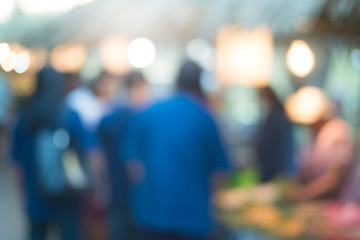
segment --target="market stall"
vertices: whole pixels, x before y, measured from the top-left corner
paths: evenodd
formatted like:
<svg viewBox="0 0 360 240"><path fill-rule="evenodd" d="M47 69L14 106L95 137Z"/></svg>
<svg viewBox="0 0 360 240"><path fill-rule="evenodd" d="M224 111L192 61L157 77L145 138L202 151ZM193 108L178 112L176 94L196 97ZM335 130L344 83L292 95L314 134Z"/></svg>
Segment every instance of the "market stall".
<svg viewBox="0 0 360 240"><path fill-rule="evenodd" d="M222 238L234 240L351 240L360 239L360 203L354 198L350 200L290 200L289 193L298 168L295 155L301 150L314 142L312 125L336 116L342 119L339 132L346 132L340 136L349 146L357 148L359 142L360 76L360 5L358 0L292 0L226 0L218 1L198 0L158 1L135 0L129 1L109 0L39 1L21 0L4 0L0 6L0 99L0 127L12 125L22 99L26 99L35 91L36 74L48 64L61 73L75 77L85 87L92 85L104 70L120 80L132 70L142 72L151 86L151 95L156 100L172 94L178 68L183 60L188 58L197 63L203 69L201 84L212 105L228 150L232 172L227 186L213 195L214 215L225 233ZM261 170L272 168L275 161L279 166L279 171L285 178L268 181L261 178ZM355 169L358 164L358 156L354 154L348 162L339 165ZM286 166L275 153L286 153ZM331 146L320 151L332 155ZM11 104L9 95L1 94L6 91L13 94ZM86 103L79 108L92 111ZM320 167L321 174L332 168ZM10 114L6 118L1 115L6 109ZM261 147L268 148L262 154L258 152ZM280 149L273 151L278 145L282 145ZM261 166L264 161L271 164Z"/></svg>
<svg viewBox="0 0 360 240"><path fill-rule="evenodd" d="M217 207L216 215L221 224L228 230L235 239L245 239L249 240L256 239L290 239L294 240L317 239L344 239L352 240L359 239L360 235L359 227L360 221L360 204L357 202L345 202L332 200L326 201L290 202L285 199L282 191L285 187L283 182L257 185L251 187L235 188L219 191L214 198L214 202Z"/></svg>

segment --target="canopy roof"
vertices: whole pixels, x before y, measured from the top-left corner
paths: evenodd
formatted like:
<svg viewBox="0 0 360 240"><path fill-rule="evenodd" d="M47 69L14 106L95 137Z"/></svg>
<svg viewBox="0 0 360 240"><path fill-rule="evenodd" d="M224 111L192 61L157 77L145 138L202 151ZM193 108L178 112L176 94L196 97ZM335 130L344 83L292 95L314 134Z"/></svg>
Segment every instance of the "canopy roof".
<svg viewBox="0 0 360 240"><path fill-rule="evenodd" d="M75 9L65 14L54 16L30 17L23 15L19 10L11 21L0 28L0 41L16 41L29 47L40 45L51 48L60 43L73 43L80 42L90 46L97 43L107 36L117 34L126 35L130 37L145 36L150 38L157 42L182 44L194 37L200 37L212 40L218 28L222 25L228 23L235 23L250 29L260 24L267 24L272 30L276 37L289 37L304 32L332 33L343 35L359 35L360 3L356 0L227 0L198 0L194 1L188 0L158 0L154 1L142 0L98 0Z"/></svg>

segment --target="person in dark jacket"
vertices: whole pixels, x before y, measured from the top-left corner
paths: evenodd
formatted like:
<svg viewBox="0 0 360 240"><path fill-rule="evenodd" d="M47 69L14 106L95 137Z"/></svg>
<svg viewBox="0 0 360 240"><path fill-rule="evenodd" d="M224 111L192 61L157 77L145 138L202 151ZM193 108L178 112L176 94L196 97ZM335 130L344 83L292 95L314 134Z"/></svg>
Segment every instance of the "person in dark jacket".
<svg viewBox="0 0 360 240"><path fill-rule="evenodd" d="M268 114L260 128L258 135L256 148L257 152L261 179L263 182L267 182L282 174L291 174L293 171L294 144L293 139L292 124L287 117L283 106L273 90L269 87L259 89L260 98L268 110Z"/></svg>
<svg viewBox="0 0 360 240"><path fill-rule="evenodd" d="M18 167L21 178L24 187L27 211L27 215L29 220L29 232L28 239L33 240L42 240L47 239L48 233L50 228L55 227L59 229L61 239L66 240L74 240L79 239L79 226L81 210L81 201L54 202L48 199L39 191L38 172L36 141L37 134L43 129L56 129L60 114L63 121L62 127L68 132L70 139L70 143L74 148L80 158L84 160L89 146L86 133L77 114L67 109L64 100L65 92L64 83L62 75L50 67L46 67L39 72L37 78L37 87L34 93L20 112L14 131L13 136L12 152L13 158ZM42 149L39 151L46 151L46 149ZM63 115L58 113L63 111Z"/></svg>

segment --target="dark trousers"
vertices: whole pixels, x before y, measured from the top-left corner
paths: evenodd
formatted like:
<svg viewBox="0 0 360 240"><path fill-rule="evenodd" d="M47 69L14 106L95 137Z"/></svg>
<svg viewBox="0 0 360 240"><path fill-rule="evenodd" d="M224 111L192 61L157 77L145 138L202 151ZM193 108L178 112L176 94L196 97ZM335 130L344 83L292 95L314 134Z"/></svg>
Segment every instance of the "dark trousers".
<svg viewBox="0 0 360 240"><path fill-rule="evenodd" d="M109 208L109 218L110 232L111 240L133 240L137 239L137 233L135 225L133 223L132 217L128 207L118 206L114 206Z"/></svg>
<svg viewBox="0 0 360 240"><path fill-rule="evenodd" d="M140 230L140 239L138 240L209 240L208 237L204 236L196 236L179 233L166 232L157 230L149 229L144 229L144 228Z"/></svg>
<svg viewBox="0 0 360 240"><path fill-rule="evenodd" d="M30 229L29 240L45 240L49 238L49 229L53 229L59 232L60 238L62 240L79 240L79 223L80 219L78 214L71 214L63 218L50 221L40 220L36 220L30 219Z"/></svg>

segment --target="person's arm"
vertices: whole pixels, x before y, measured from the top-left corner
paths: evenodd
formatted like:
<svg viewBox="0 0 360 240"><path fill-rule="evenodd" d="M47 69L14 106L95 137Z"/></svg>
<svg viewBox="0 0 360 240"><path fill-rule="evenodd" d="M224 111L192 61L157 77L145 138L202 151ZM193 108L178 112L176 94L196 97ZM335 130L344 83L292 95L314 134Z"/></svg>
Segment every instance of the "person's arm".
<svg viewBox="0 0 360 240"><path fill-rule="evenodd" d="M228 172L224 170L216 170L212 175L210 181L210 185L212 190L217 191L215 190L226 188L227 184L227 180Z"/></svg>
<svg viewBox="0 0 360 240"><path fill-rule="evenodd" d="M304 201L324 197L331 195L336 192L341 188L344 178L346 174L346 166L339 167L330 169L325 173L319 177L307 183L303 184L294 184L289 191L288 195L288 199L294 201Z"/></svg>
<svg viewBox="0 0 360 240"><path fill-rule="evenodd" d="M90 180L94 188L95 194L99 199L104 195L103 191L104 191L106 185L107 175L103 153L102 153L100 148L93 143L95 142L91 140L94 136L85 127L79 116L76 112L72 112L71 123L71 129L72 135L76 143L79 148L81 154L83 154L84 160L86 164Z"/></svg>
<svg viewBox="0 0 360 240"><path fill-rule="evenodd" d="M140 148L140 144L142 128L143 127L140 121L140 116L137 115L130 118L126 126L123 137L121 142L121 146L119 148L121 157L125 163L128 178L131 183L134 184L141 182L144 177L145 173L145 169L144 165L140 159L140 153L139 155Z"/></svg>
<svg viewBox="0 0 360 240"><path fill-rule="evenodd" d="M85 158L86 161L91 165L98 165L101 158L100 150L98 148L93 140L94 136L93 135L95 134L90 133L85 127L82 121L77 113L72 111L71 122L70 126L71 128L71 132L72 136L75 141L77 146L78 146L80 151L84 154Z"/></svg>
<svg viewBox="0 0 360 240"><path fill-rule="evenodd" d="M283 174L285 174L287 178L288 177L293 178L295 174L296 169L295 171L294 152L294 139L293 126L291 122L284 116L283 117L284 119L285 120L281 121L282 126L283 124L281 134L282 132L281 147L281 156L283 160L282 162L283 166Z"/></svg>
<svg viewBox="0 0 360 240"><path fill-rule="evenodd" d="M327 156L332 158L327 159L327 163L326 169L324 173L318 177L312 180L301 185L295 185L294 190L291 190L290 192L294 199L305 200L324 197L331 196L338 194L346 181L348 173L350 169L353 164L353 151L351 143L348 141L335 141L328 150ZM308 171L312 171L309 168Z"/></svg>

